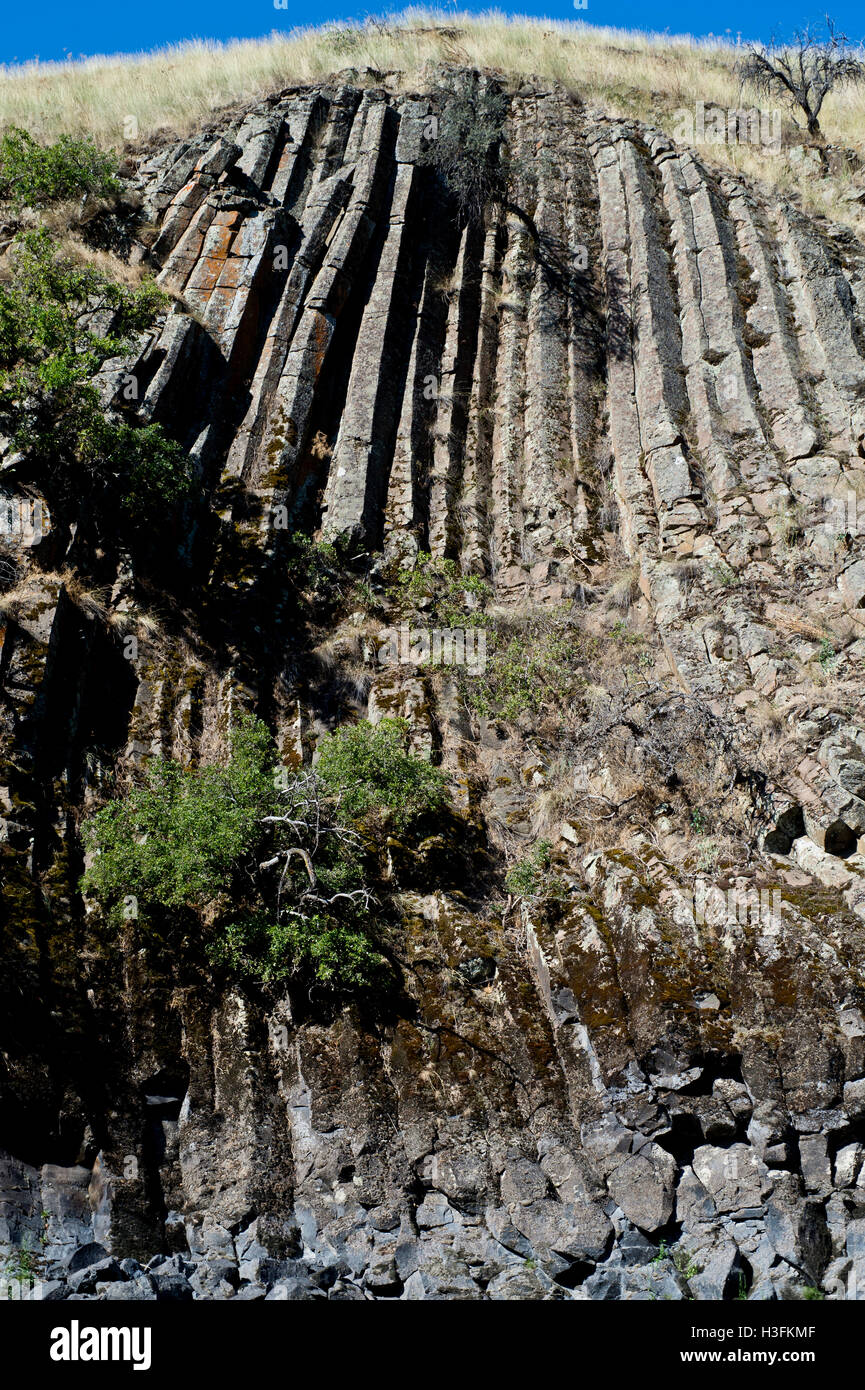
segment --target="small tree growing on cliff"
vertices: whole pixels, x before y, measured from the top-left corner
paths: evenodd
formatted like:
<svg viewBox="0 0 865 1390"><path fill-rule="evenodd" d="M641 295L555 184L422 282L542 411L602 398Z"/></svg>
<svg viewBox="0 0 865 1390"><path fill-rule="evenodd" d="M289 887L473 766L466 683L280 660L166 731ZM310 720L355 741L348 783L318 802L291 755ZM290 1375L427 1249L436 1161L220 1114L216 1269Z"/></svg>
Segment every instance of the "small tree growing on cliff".
<svg viewBox="0 0 865 1390"><path fill-rule="evenodd" d="M865 63L855 55L850 40L836 30L834 23L826 16L826 38L821 38L810 27L798 32L790 45L771 44L766 47L752 43L737 69L741 85L750 85L760 96L785 98L794 111L798 108L804 115L808 132L814 139L824 140L818 118L825 99L832 90L865 82Z"/></svg>
<svg viewBox="0 0 865 1390"><path fill-rule="evenodd" d="M170 918L192 911L211 918L206 945L211 961L238 975L269 982L301 977L337 993L367 987L381 981L387 972L375 943L377 902L367 880L372 864L369 849L387 821L402 830L443 809L447 800L446 775L406 750L407 727L399 720L384 720L374 727L364 722L324 738L318 769L279 767L272 738L261 721L243 717L232 731L230 756L225 764L189 768L169 760L153 759L142 784L101 808L82 828L92 858L81 886L117 913L131 896L144 921L158 908Z"/></svg>

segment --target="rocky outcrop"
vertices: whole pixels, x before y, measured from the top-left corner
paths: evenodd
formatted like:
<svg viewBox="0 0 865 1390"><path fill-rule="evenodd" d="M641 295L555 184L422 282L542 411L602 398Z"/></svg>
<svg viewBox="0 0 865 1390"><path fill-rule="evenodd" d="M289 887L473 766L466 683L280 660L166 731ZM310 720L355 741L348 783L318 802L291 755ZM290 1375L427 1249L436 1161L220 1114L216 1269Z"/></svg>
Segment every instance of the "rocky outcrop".
<svg viewBox="0 0 865 1390"><path fill-rule="evenodd" d="M131 359L103 369L104 401L119 405L133 380L138 419L162 422L198 462L201 502L180 520L141 517L141 543L160 563L135 578L118 544L84 517L57 521L26 553L2 625L3 1072L0 1076L0 1240L36 1251L46 1298L622 1299L855 1297L865 1286L865 550L865 250L839 227L816 224L745 178L717 174L657 131L588 111L566 93L528 81L508 99L506 187L481 224L461 222L427 159L437 96L346 83L286 92L140 161L132 182L157 230L151 254L176 303ZM319 734L344 718L405 713L422 748L453 773L456 813L428 843L385 847L401 914L393 942L403 993L384 1012L234 987L208 972L193 932L182 950L114 935L78 898L80 817L152 754L209 760L223 752L231 710L245 704L268 718L287 760L310 760ZM498 612L575 610L598 644L582 701L552 722L481 718L465 709L454 672L382 664L365 615L341 614L325 662L310 644L287 573L287 538L296 527L367 550L367 582L386 611L390 567L424 550L488 581ZM541 833L552 840L557 896L504 900L500 868ZM624 618L643 643L636 663L609 634Z"/></svg>

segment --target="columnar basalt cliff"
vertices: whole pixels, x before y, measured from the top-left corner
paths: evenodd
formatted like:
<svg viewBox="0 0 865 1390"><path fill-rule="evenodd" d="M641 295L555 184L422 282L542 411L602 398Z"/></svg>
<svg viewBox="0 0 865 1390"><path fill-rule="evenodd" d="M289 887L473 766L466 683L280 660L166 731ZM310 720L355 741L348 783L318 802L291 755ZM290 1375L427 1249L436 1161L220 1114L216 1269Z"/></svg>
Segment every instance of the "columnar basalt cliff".
<svg viewBox="0 0 865 1390"><path fill-rule="evenodd" d="M176 516L141 516L134 566L102 517L55 508L39 542L25 548L0 623L2 942L0 1239L12 1250L31 1245L50 1295L135 1298L671 1299L857 1297L865 1272L865 247L644 126L607 118L535 79L513 89L484 218L462 218L430 155L447 71L412 96L374 75L284 93L129 163L130 250L150 260L175 303L129 359L107 363L99 379L105 405L163 425L197 461L197 499ZM82 820L156 756L217 762L238 709L255 710L273 730L286 763L311 762L321 734L353 718L406 717L415 748L451 773L455 808L420 845L389 838L380 855L400 911L390 939L401 987L386 1007L230 982L208 966L193 931L183 939L114 928L80 894ZM486 581L500 631L564 622L582 678L533 714L472 705L460 669L382 661L380 631L406 618L394 605L395 577L427 555ZM342 543L368 598L318 621L299 602L290 549L296 531ZM504 891L504 870L542 837L556 893Z"/></svg>

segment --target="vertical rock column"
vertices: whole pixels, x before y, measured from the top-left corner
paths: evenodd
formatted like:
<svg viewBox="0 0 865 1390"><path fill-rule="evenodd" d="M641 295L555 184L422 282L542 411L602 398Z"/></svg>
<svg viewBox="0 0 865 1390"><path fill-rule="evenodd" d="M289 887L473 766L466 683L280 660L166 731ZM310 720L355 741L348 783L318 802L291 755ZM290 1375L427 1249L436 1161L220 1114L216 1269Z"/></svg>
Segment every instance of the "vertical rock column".
<svg viewBox="0 0 865 1390"><path fill-rule="evenodd" d="M525 586L522 496L525 460L526 339L529 297L533 280L534 251L531 234L522 215L508 209L505 220L506 248L503 256L499 346L496 365L495 410L492 450L492 482L493 516L491 553L497 590L519 594ZM510 143L518 163L530 159L531 148L525 129L529 112L526 100L517 97L512 104L510 119ZM509 201L517 207L525 208L528 200L526 180L518 173L509 191Z"/></svg>
<svg viewBox="0 0 865 1390"><path fill-rule="evenodd" d="M478 332L468 413L463 490L462 565L465 572L488 573L491 567L489 514L491 509L493 424L495 409L494 393L499 327L498 283L501 206L497 204L488 217L481 263L481 291Z"/></svg>
<svg viewBox="0 0 865 1390"><path fill-rule="evenodd" d="M399 369L395 353L400 321L407 310L399 297L405 293L404 233L417 175L413 163L399 161L396 165L388 228L357 338L342 417L333 452L323 509L322 530L328 534L379 535L396 415L401 393L394 376Z"/></svg>
<svg viewBox="0 0 865 1390"><path fill-rule="evenodd" d="M619 153L624 136L615 131L610 136L603 131L591 141L597 174L604 261L604 278L607 296L609 426L615 466L615 477L622 521L622 540L629 555L648 555L657 549L657 522L655 501L643 467L643 450L636 396L636 373L630 252L631 238L629 211Z"/></svg>
<svg viewBox="0 0 865 1390"><path fill-rule="evenodd" d="M268 440L264 441L272 468L283 478L270 499L274 503L295 503L302 480L295 476L296 464L306 441L315 392L334 334L337 317L345 305L375 231L393 167L391 136L393 114L383 100L367 101L367 93L355 119L364 124L370 149L358 162L351 200L325 255L324 261L309 291L276 390Z"/></svg>

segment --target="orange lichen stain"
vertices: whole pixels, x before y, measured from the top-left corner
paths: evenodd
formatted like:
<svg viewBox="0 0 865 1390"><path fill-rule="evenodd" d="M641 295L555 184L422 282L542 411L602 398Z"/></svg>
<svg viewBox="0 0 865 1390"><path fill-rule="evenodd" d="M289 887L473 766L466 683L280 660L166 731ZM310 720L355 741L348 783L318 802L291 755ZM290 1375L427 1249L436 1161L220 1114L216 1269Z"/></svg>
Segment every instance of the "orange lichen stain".
<svg viewBox="0 0 865 1390"><path fill-rule="evenodd" d="M211 266L217 267L217 275L228 258L236 233L232 226L215 219L207 233L204 245L204 266Z"/></svg>
<svg viewBox="0 0 865 1390"><path fill-rule="evenodd" d="M283 148L278 164L277 172L283 172L292 162L297 152L297 146L290 141Z"/></svg>
<svg viewBox="0 0 865 1390"><path fill-rule="evenodd" d="M235 288L239 285L242 276L248 265L248 260L243 257L231 256L225 264L219 278L219 288Z"/></svg>
<svg viewBox="0 0 865 1390"><path fill-rule="evenodd" d="M200 255L204 244L204 240L211 224L208 215L210 210L206 203L193 214L188 225L178 241L173 255L179 255L196 258Z"/></svg>
<svg viewBox="0 0 865 1390"><path fill-rule="evenodd" d="M226 312L235 302L240 296L241 300L245 297L244 292L239 292L233 286L223 284L221 280L213 292L211 298L212 305L218 303L222 304Z"/></svg>
<svg viewBox="0 0 865 1390"><path fill-rule="evenodd" d="M224 261L213 257L206 257L198 262L189 282L189 288L199 290L209 296L218 281L224 265Z"/></svg>
<svg viewBox="0 0 865 1390"><path fill-rule="evenodd" d="M197 187L198 183L197 178L192 178L181 188L172 200L169 208L174 208L178 206L182 206L186 197Z"/></svg>
<svg viewBox="0 0 865 1390"><path fill-rule="evenodd" d="M320 374L331 339L331 333L329 320L324 314L318 313L315 320L313 352L314 372L316 377Z"/></svg>
<svg viewBox="0 0 865 1390"><path fill-rule="evenodd" d="M207 318L208 324L219 329L223 327L236 298L236 290L218 285L209 296Z"/></svg>

